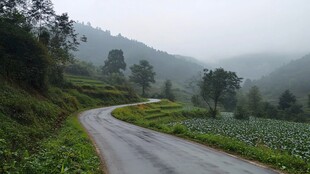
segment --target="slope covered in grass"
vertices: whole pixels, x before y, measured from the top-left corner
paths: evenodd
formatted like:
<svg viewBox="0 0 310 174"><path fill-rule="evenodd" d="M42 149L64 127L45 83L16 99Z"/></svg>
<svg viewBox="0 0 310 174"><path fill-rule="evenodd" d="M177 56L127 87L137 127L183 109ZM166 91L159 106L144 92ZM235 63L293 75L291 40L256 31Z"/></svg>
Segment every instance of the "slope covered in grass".
<svg viewBox="0 0 310 174"><path fill-rule="evenodd" d="M135 102L140 100L138 96L128 87L118 87L103 85L97 85L87 84L79 85L72 83L68 83L62 88L51 87L44 93L40 93L34 90L21 88L16 84L2 80L0 83L0 145L0 173L4 173L9 172L14 173L28 169L34 173L43 173L39 171L51 171L51 173L57 173L69 166L70 171L74 173L78 170L89 173L89 164L84 153L80 154L74 148L82 150L84 148L93 150L92 147L86 137L82 135L82 131L77 128L77 122L67 121L66 120L70 114L78 111L84 108L112 105ZM45 141L42 145L42 140L50 137L51 142ZM78 142L83 144L78 148ZM79 161L80 158L87 161ZM69 162L74 160L74 164ZM59 132L61 136L57 137ZM98 81L95 83L102 83ZM58 162L62 160L67 161ZM55 169L55 162L57 164ZM79 168L77 164L81 165Z"/></svg>

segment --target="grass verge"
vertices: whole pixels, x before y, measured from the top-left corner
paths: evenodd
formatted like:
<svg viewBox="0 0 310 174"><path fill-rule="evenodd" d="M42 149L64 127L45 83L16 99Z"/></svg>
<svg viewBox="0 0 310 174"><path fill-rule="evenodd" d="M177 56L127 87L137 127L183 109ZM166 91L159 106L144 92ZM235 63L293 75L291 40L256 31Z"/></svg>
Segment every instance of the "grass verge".
<svg viewBox="0 0 310 174"><path fill-rule="evenodd" d="M22 169L22 173L30 173L34 174L38 173L78 173L101 174L104 172L100 167L100 160L95 152L95 148L81 124L79 122L77 114L72 114L65 122L63 126L60 130L58 134L47 139L42 143L41 147L39 152L35 154L25 158L24 166L23 164Z"/></svg>

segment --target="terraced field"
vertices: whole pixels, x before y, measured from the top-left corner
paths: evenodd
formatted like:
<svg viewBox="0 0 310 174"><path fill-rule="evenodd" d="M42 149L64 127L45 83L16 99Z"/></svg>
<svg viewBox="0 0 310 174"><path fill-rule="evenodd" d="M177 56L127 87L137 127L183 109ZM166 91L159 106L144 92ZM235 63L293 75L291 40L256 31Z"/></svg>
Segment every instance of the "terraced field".
<svg viewBox="0 0 310 174"><path fill-rule="evenodd" d="M66 80L74 84L79 86L83 86L88 85L86 86L91 86L102 87L107 85L105 84L101 81L95 79L91 79L90 77L77 76L73 75L65 75Z"/></svg>

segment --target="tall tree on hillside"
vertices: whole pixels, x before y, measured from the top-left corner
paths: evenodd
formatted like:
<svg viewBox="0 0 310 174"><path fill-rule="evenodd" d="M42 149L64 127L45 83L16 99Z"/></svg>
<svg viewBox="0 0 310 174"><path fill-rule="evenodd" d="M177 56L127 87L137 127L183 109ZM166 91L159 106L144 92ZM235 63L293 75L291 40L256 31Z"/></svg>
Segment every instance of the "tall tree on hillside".
<svg viewBox="0 0 310 174"><path fill-rule="evenodd" d="M60 15L56 15L55 18L50 25L49 34L48 36L49 40L48 45L48 50L50 54L52 59L53 65L51 68L50 81L53 84L58 85L62 85L63 79L64 66L68 63L73 62L74 58L72 52L77 50L78 45L80 44L77 37L77 33L75 31L74 26L73 26L75 22L74 21L69 19L69 17L67 13L65 13Z"/></svg>
<svg viewBox="0 0 310 174"><path fill-rule="evenodd" d="M163 87L162 92L163 97L171 101L175 101L175 97L172 91L172 84L170 80L166 80L164 83Z"/></svg>
<svg viewBox="0 0 310 174"><path fill-rule="evenodd" d="M289 108L296 103L296 96L295 98L294 94L291 93L290 90L287 90L283 92L279 99L279 109L284 110Z"/></svg>
<svg viewBox="0 0 310 174"><path fill-rule="evenodd" d="M20 13L20 10L25 8L26 2L23 0L1 0L0 3L0 17L8 16L14 13Z"/></svg>
<svg viewBox="0 0 310 174"><path fill-rule="evenodd" d="M134 64L134 65L130 67L132 73L130 77L130 80L142 87L142 96L145 96L145 90L150 87L151 82L152 83L155 83L155 81L154 77L156 73L153 70L153 66L149 64L149 62L145 60L141 60L139 64L140 65Z"/></svg>
<svg viewBox="0 0 310 174"><path fill-rule="evenodd" d="M55 13L53 9L53 5L51 1L49 0L31 0L30 10L28 12L29 19L32 24L37 28L37 32L38 38L40 38L39 36L41 35L42 27L47 24L51 21L54 16L55 18Z"/></svg>
<svg viewBox="0 0 310 174"><path fill-rule="evenodd" d="M219 69L211 70L205 69L203 79L200 85L201 95L202 97L209 107L211 116L214 118L216 117L217 113L218 102L220 101L221 97L230 93L234 93L236 90L240 88L240 84L242 79L237 76L235 72L226 71L222 68L217 68Z"/></svg>
<svg viewBox="0 0 310 174"><path fill-rule="evenodd" d="M119 75L122 74L121 71L126 69L126 64L124 60L123 51L121 50L114 49L109 52L107 60L105 60L104 65L102 68L102 71L104 75L110 75L114 73Z"/></svg>
<svg viewBox="0 0 310 174"><path fill-rule="evenodd" d="M251 114L256 117L259 117L261 113L260 110L261 112L262 99L259 89L257 86L252 86L254 87L251 87L247 95L248 101L248 107Z"/></svg>

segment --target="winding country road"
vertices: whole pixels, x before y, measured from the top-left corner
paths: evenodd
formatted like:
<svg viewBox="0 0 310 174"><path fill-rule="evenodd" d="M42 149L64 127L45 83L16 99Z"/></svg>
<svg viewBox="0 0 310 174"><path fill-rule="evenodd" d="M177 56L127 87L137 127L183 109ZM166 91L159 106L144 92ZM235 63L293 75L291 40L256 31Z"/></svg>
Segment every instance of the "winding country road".
<svg viewBox="0 0 310 174"><path fill-rule="evenodd" d="M204 146L194 143L172 136L160 133L133 125L120 121L111 116L111 112L116 108L126 106L122 105L90 110L82 113L80 117L80 120L94 140L101 154L105 160L109 174L275 174L276 172L270 169L258 166ZM149 102L155 102L159 100L154 99Z"/></svg>

